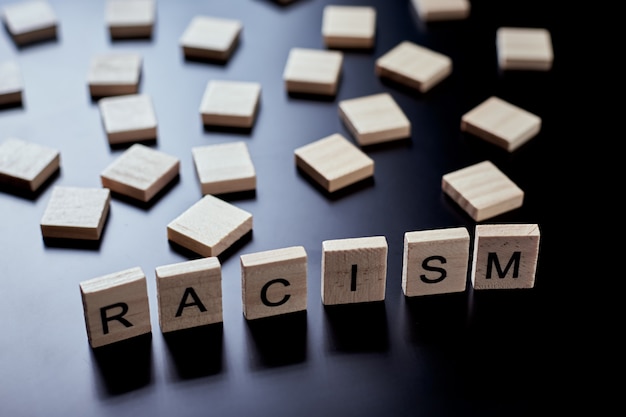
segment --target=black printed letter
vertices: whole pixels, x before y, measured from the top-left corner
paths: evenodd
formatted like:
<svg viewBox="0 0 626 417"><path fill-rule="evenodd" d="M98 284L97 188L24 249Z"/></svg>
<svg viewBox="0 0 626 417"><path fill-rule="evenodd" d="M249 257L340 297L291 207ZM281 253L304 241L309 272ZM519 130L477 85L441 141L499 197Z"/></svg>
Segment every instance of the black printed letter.
<svg viewBox="0 0 626 417"><path fill-rule="evenodd" d="M518 252L514 252L506 266L504 271L501 269L498 257L495 252L488 252L488 263L487 270L486 279L490 279L492 274L492 265L495 265L497 272L499 278L505 278L511 266L514 265L513 275L512 278L518 278L520 257L521 257L521 252L517 251Z"/></svg>
<svg viewBox="0 0 626 417"><path fill-rule="evenodd" d="M104 335L109 333L108 321L117 320L126 327L132 327L133 325L127 320L123 317L128 311L128 305L125 303L117 303L107 306L100 308L100 313ZM114 315L110 317L107 316L107 311L114 308L120 308L123 310L118 314Z"/></svg>
<svg viewBox="0 0 626 417"><path fill-rule="evenodd" d="M276 302L272 302L268 300L267 296L267 292L270 286L276 283L283 284L285 286L289 286L290 284L287 280L282 278L278 278L267 282L262 288L261 293L261 299L263 304L270 307L274 307L279 306L287 302L290 298L290 294L286 294L282 299Z"/></svg>
<svg viewBox="0 0 626 417"><path fill-rule="evenodd" d="M193 288L189 287L186 288L176 313L175 317L180 317L182 314L184 308L196 305L201 312L206 312L207 310L200 300ZM193 299L193 302L188 302L186 301L189 296Z"/></svg>
<svg viewBox="0 0 626 417"><path fill-rule="evenodd" d="M420 275L420 278L423 282L431 284L440 282L447 277L447 273L445 269L428 265L431 260L436 260L444 264L447 262L445 257L439 256L432 256L425 259L422 263L422 268L427 271L436 271L440 273L440 276L436 278L428 278L425 274Z"/></svg>

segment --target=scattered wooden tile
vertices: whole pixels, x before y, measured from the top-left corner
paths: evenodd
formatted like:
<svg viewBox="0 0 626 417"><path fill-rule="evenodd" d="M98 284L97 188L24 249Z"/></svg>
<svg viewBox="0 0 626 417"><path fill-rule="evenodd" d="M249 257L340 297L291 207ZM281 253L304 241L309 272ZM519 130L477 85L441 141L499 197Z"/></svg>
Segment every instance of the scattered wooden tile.
<svg viewBox="0 0 626 417"><path fill-rule="evenodd" d="M148 202L169 183L179 175L180 162L178 158L141 144L134 144L123 152L119 157L103 170L100 176L102 185L112 191L135 199L144 202Z"/></svg>
<svg viewBox="0 0 626 417"><path fill-rule="evenodd" d="M507 289L530 288L534 287L540 240L540 230L538 224L485 224L476 226L474 241L474 251L472 261L471 281L474 289Z"/></svg>
<svg viewBox="0 0 626 417"><path fill-rule="evenodd" d="M376 30L376 9L368 6L350 6L328 5L323 8L322 31L323 39L326 47L333 48L372 48L374 45Z"/></svg>
<svg viewBox="0 0 626 417"><path fill-rule="evenodd" d="M0 106L11 105L18 105L22 103L23 85L23 81L20 66L15 60L7 60L0 62Z"/></svg>
<svg viewBox="0 0 626 417"><path fill-rule="evenodd" d="M403 41L377 59L375 63L375 71L378 76L389 79L424 93L428 91L450 75L452 71L452 60L447 56L409 41Z"/></svg>
<svg viewBox="0 0 626 417"><path fill-rule="evenodd" d="M193 252L205 257L218 256L252 229L253 219L252 214L210 194L205 196L168 224L167 229L167 235L169 240Z"/></svg>
<svg viewBox="0 0 626 417"><path fill-rule="evenodd" d="M469 0L411 0L414 7L419 17L424 21L438 21L459 20L466 19L470 13L471 5Z"/></svg>
<svg viewBox="0 0 626 417"><path fill-rule="evenodd" d="M442 190L476 221L482 221L518 208L523 205L524 192L490 161L485 161L445 174L442 178Z"/></svg>
<svg viewBox="0 0 626 417"><path fill-rule="evenodd" d="M221 265L219 259L215 257L208 257L156 267L155 272L156 277L159 321L160 327L163 333L222 322L223 318L222 303L222 280Z"/></svg>
<svg viewBox="0 0 626 417"><path fill-rule="evenodd" d="M108 141L111 145L125 143L155 140L157 136L157 120L151 98L145 94L131 94L100 99L98 103L104 127L107 135Z"/></svg>
<svg viewBox="0 0 626 417"><path fill-rule="evenodd" d="M229 59L237 45L242 31L242 24L239 20L204 16L195 16L189 24L180 39L180 43L186 58L225 61Z"/></svg>
<svg viewBox="0 0 626 417"><path fill-rule="evenodd" d="M470 237L467 229L463 227L454 227L452 228L425 230L406 232L404 236L403 268L402 273L402 291L408 297L459 292L465 291L468 276Z"/></svg>
<svg viewBox="0 0 626 417"><path fill-rule="evenodd" d="M0 143L0 183L8 184L17 188L25 189L31 191L35 191L60 168L60 152L56 149L15 138L9 138Z"/></svg>
<svg viewBox="0 0 626 417"><path fill-rule="evenodd" d="M151 332L150 314L146 278L141 268L135 267L83 281L79 285L81 294L88 339L92 349L145 334Z"/></svg>
<svg viewBox="0 0 626 417"><path fill-rule="evenodd" d="M110 201L110 190L105 188L92 188L55 186L53 190L40 223L43 238L52 238L86 240L99 240L109 211Z"/></svg>
<svg viewBox="0 0 626 417"><path fill-rule="evenodd" d="M366 237L329 240L322 242L322 276L321 291L323 305L330 305L368 302L384 300L386 287L388 245L385 236Z"/></svg>
<svg viewBox="0 0 626 417"><path fill-rule="evenodd" d="M7 29L16 44L21 46L32 43L56 38L58 22L55 12L48 1L36 0L27 0L9 4L3 7L3 18Z"/></svg>
<svg viewBox="0 0 626 417"><path fill-rule="evenodd" d="M156 18L156 5L155 0L107 0L105 7L105 19L107 28L112 39L150 38L152 35L154 25Z"/></svg>
<svg viewBox="0 0 626 417"><path fill-rule="evenodd" d="M225 143L201 146L192 148L192 154L196 170L201 186L202 195L211 194L216 195L235 192L251 191L256 189L256 172L246 143L242 141L231 143Z"/></svg>
<svg viewBox="0 0 626 417"><path fill-rule="evenodd" d="M301 246L291 247L241 255L240 259L242 282L242 292L243 312L246 319L250 320L307 310L307 255L305 249Z"/></svg>
<svg viewBox="0 0 626 417"><path fill-rule="evenodd" d="M92 97L99 97L136 94L138 90L141 73L142 59L139 54L131 53L108 53L104 54L100 54L92 58L89 71L87 76L90 93Z"/></svg>
<svg viewBox="0 0 626 417"><path fill-rule="evenodd" d="M553 64L553 51L551 35L547 29L539 28L501 27L496 32L496 42L498 63L501 70L526 70L545 71L550 70Z"/></svg>
<svg viewBox="0 0 626 417"><path fill-rule="evenodd" d="M390 94L386 93L380 93L371 95L339 101L339 115L359 144L363 146L396 140L410 137L411 131L411 123Z"/></svg>
<svg viewBox="0 0 626 417"><path fill-rule="evenodd" d="M207 85L201 101L200 110L203 124L211 126L221 126L243 128L249 128L253 126L257 113L259 105L261 90L261 84L254 82L228 81L217 80L210 80Z"/></svg>
<svg viewBox="0 0 626 417"><path fill-rule="evenodd" d="M292 48L289 52L288 57L283 74L283 78L286 86L286 90L290 93L295 93L332 96L336 94L339 80L343 63L343 53L339 51L320 50L304 48Z"/></svg>
<svg viewBox="0 0 626 417"><path fill-rule="evenodd" d="M339 134L334 134L295 149L295 161L297 166L329 192L333 192L370 177L374 175L374 161L360 149L354 145L343 136Z"/></svg>
<svg viewBox="0 0 626 417"><path fill-rule="evenodd" d="M462 116L461 121L461 130L472 134L511 152L515 150L537 135L541 128L542 121L540 117L497 97L491 97L486 100Z"/></svg>

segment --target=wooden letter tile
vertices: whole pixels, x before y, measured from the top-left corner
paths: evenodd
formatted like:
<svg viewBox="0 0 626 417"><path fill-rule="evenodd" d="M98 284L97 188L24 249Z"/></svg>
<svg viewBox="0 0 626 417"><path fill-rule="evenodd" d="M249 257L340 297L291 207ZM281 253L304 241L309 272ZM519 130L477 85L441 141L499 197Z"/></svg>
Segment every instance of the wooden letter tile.
<svg viewBox="0 0 626 417"><path fill-rule="evenodd" d="M243 311L245 318L249 320L307 310L307 256L304 248L300 246L285 248L241 255L240 259L242 279L242 295Z"/></svg>
<svg viewBox="0 0 626 417"><path fill-rule="evenodd" d="M92 58L89 71L87 76L90 93L92 97L98 97L133 94L137 93L140 79L142 60L140 55L132 53L109 53L105 54L100 54Z"/></svg>
<svg viewBox="0 0 626 417"><path fill-rule="evenodd" d="M14 138L10 138L0 143L0 183L8 184L17 188L25 189L31 191L36 191L55 172L60 168L60 151L41 145Z"/></svg>
<svg viewBox="0 0 626 417"><path fill-rule="evenodd" d="M87 332L89 342L92 348L99 347L146 334L151 332L151 327L146 278L141 268L135 267L129 269L84 281L79 284L81 293Z"/></svg>
<svg viewBox="0 0 626 417"><path fill-rule="evenodd" d="M289 52L288 58L283 73L283 79L288 93L294 93L318 95L333 96L336 94L343 63L343 53L340 51L335 51L300 48L292 48Z"/></svg>
<svg viewBox="0 0 626 417"><path fill-rule="evenodd" d="M133 94L127 95L103 98L99 100L99 107L104 127L110 144L116 144L134 142L155 140L157 136L157 123L156 116L150 96L143 94Z"/></svg>
<svg viewBox="0 0 626 417"><path fill-rule="evenodd" d="M10 60L0 62L0 106L11 105L18 105L22 103L23 81L20 67L16 61Z"/></svg>
<svg viewBox="0 0 626 417"><path fill-rule="evenodd" d="M152 36L153 28L156 17L156 7L155 0L107 0L105 10L105 21L112 39L149 38Z"/></svg>
<svg viewBox="0 0 626 417"><path fill-rule="evenodd" d="M471 7L469 0L411 0L414 7L420 19L427 22L432 21L463 20L469 16Z"/></svg>
<svg viewBox="0 0 626 417"><path fill-rule="evenodd" d="M56 38L57 28L58 23L56 15L49 2L42 0L28 0L15 2L7 5L3 8L3 19L8 31L17 45L24 45L32 43Z"/></svg>
<svg viewBox="0 0 626 417"><path fill-rule="evenodd" d="M195 16L188 25L180 39L180 43L186 58L222 61L227 61L237 45L242 31L242 24L239 20L219 18L204 16Z"/></svg>
<svg viewBox="0 0 626 417"><path fill-rule="evenodd" d="M235 192L251 191L256 189L256 172L248 150L247 144L241 140L237 142L208 145L192 148L192 154L198 177L201 184L202 195L211 194L216 195Z"/></svg>
<svg viewBox="0 0 626 417"><path fill-rule="evenodd" d="M500 70L525 70L546 71L551 69L553 62L553 52L551 35L548 29L538 28L500 27L496 33L496 42L498 62Z"/></svg>
<svg viewBox="0 0 626 417"><path fill-rule="evenodd" d="M363 6L349 6L329 5L324 7L322 25L322 33L325 45L330 48L372 48L374 44L376 28L376 11L373 7Z"/></svg>
<svg viewBox="0 0 626 417"><path fill-rule="evenodd" d="M534 287L540 240L540 231L537 224L487 224L485 225L476 225L474 243L473 264L471 274L471 280L474 289L507 289L530 288Z"/></svg>
<svg viewBox="0 0 626 417"><path fill-rule="evenodd" d="M328 305L381 301L385 298L387 267L387 256L388 248L386 238L382 236L328 240L323 242L321 295L323 304Z"/></svg>
<svg viewBox="0 0 626 417"><path fill-rule="evenodd" d="M215 257L207 257L174 264L160 266L155 269L159 315L159 324L163 333L222 322L223 318L222 305L222 278L220 261Z"/></svg>
<svg viewBox="0 0 626 417"><path fill-rule="evenodd" d="M221 126L243 128L249 128L253 126L257 114L261 91L261 84L254 82L239 82L233 81L211 80L207 85L201 101L200 110L202 120L204 125L213 126Z"/></svg>

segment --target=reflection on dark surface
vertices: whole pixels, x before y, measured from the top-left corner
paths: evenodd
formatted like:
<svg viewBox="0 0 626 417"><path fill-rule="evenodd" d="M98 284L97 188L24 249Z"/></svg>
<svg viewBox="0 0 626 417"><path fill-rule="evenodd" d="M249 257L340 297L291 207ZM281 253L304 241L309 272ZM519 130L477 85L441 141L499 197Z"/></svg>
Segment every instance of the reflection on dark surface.
<svg viewBox="0 0 626 417"><path fill-rule="evenodd" d="M223 323L217 323L209 325L180 330L162 334L168 348L172 366L175 370L176 374L179 379L189 379L218 374L223 371Z"/></svg>
<svg viewBox="0 0 626 417"><path fill-rule="evenodd" d="M251 350L252 368L258 369L296 364L305 361L307 356L307 311L303 311L252 320L247 320L248 331L254 344Z"/></svg>
<svg viewBox="0 0 626 417"><path fill-rule="evenodd" d="M352 352L386 352L389 348L389 340L386 310L384 302L372 302L368 303L361 303L324 306L328 336L329 351Z"/></svg>

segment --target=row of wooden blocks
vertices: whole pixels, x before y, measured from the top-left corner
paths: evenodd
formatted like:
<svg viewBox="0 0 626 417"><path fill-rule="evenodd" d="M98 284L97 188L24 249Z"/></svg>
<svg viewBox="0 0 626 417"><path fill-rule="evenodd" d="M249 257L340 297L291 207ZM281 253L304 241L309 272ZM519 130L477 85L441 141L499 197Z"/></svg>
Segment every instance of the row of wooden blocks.
<svg viewBox="0 0 626 417"><path fill-rule="evenodd" d="M470 256L470 236L467 228L461 227L405 232L401 289L406 297L413 297L466 291L468 271L473 289L518 289L534 287L539 252L540 230L537 224L484 224L476 226L472 252ZM150 310L146 276L139 266L80 282L80 288L89 343L94 348L151 332ZM307 253L303 247L295 246L240 255L243 314L248 321L307 310ZM222 322L222 272L218 257L205 257L155 268L159 323L162 333ZM322 241L321 286L321 300L324 305L350 304L383 301L386 293L388 246L385 236L373 236Z"/></svg>

